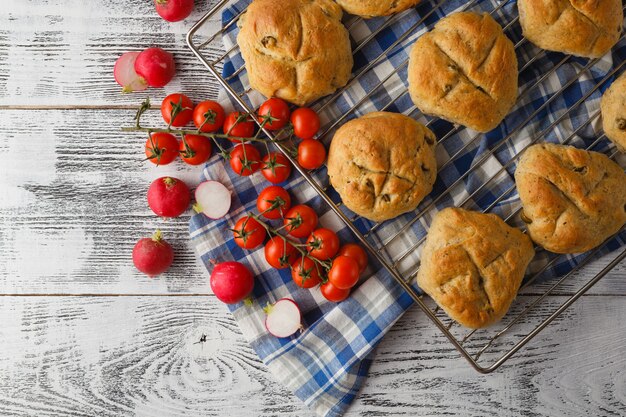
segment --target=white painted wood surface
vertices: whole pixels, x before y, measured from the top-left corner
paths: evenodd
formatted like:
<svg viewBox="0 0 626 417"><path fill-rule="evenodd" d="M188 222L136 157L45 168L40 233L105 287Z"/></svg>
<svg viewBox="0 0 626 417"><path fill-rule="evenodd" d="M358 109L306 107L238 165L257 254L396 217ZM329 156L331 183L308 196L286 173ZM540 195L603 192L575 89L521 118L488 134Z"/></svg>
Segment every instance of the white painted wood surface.
<svg viewBox="0 0 626 417"><path fill-rule="evenodd" d="M126 108L136 105L146 94L121 95L110 71L118 54L154 43L174 51L179 67L178 77L165 89L148 92L155 98L180 89L196 100L216 96L216 84L184 47L184 32L209 6L209 1L197 1L197 10L188 22L168 24L153 14L151 1L88 2L80 0L7 0L0 11L0 311L0 415L125 415L310 416L299 400L277 384L242 338L226 308L209 295L207 275L187 243L187 218L163 222L151 215L143 197L151 179L172 173L194 184L199 172L180 164L158 169L140 161L143 139L136 135L119 133L119 126L131 123L132 113ZM626 264L620 265L496 374L482 376L471 369L418 310L412 309L381 343L364 390L349 412L349 416L446 415L626 415ZM131 266L130 253L135 240L159 226L176 248L177 260L167 276L151 280L138 275ZM590 266L541 305L545 312L564 301L586 277L601 269L606 259ZM531 287L518 299L523 305L546 287ZM204 333L207 342L198 343ZM157 111L148 116L157 120Z"/></svg>

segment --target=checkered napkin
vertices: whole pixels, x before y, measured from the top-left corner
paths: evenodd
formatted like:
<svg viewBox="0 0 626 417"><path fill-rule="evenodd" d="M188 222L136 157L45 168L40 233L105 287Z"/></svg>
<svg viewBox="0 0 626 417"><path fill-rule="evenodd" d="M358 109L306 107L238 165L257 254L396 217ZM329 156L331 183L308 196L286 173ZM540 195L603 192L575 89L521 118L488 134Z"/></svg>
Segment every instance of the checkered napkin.
<svg viewBox="0 0 626 417"><path fill-rule="evenodd" d="M231 229L239 218L254 210L257 194L268 185L261 175L244 178L233 174L218 157L213 157L203 172L203 179L217 180L227 185L234 198L229 216L219 220L210 220L202 215L193 216L190 226L190 234L199 256L210 271L210 260L237 260L247 265L256 277L253 306L235 305L230 308L243 333L259 356L280 382L289 388L308 406L321 416L340 416L354 399L363 382L372 359L374 347L412 303L411 299L381 266L372 263L367 271L368 279L359 286L347 301L337 304L325 302L318 289L304 290L293 285L289 270L276 271L266 263L262 250L244 251L234 244ZM520 98L515 109L497 129L484 135L462 128L439 145L437 155L440 167L453 156L453 161L441 169L433 191L418 210L431 206L423 217L413 223L383 251L384 256L394 260L424 236L433 214L443 207L459 205L476 210L484 210L514 184L512 176L514 164L501 169L511 158L535 139L557 142L568 141L580 147L588 147L598 136L597 121L584 125L598 110L601 91L597 91L573 110L554 128L549 127L626 57L626 43L622 40L609 56L588 67L589 60L572 58L561 64L564 54L541 52L526 41L516 49L521 68L539 52L538 58L520 74ZM478 1L448 1L434 13L435 3L427 1L402 16L356 53L354 74L370 63L417 22L424 18L424 22L404 41L322 113L323 130L348 113L347 120L381 108L406 89L408 46L443 16L469 6L469 10L492 12L496 2ZM284 297L295 299L303 313L304 331L291 339L276 339L265 331L263 307ZM321 225L337 231L343 243L355 239L336 215L326 206L301 176L294 174L285 186L297 203L308 203L319 213ZM413 213L380 225L369 238L376 248L416 217ZM352 25L350 32L355 46L379 27L385 19L373 19ZM543 272L542 280L565 274L579 262L581 257L562 257ZM519 207L518 195L513 191L490 210L506 217ZM504 27L517 13L515 2L511 2L492 14ZM226 78L243 65L241 56L235 51L226 60L223 71ZM405 93L386 110L409 113L413 104ZM228 7L223 13L223 21L227 22L245 8L250 0L242 0ZM553 255L540 251L531 266L529 275L544 268ZM242 71L228 81L240 93L248 88L246 72ZM411 251L397 267L408 272L419 260L417 251ZM437 119L429 126L442 138L453 126ZM227 51L236 43L237 26L231 25L223 40ZM516 22L505 32L515 43L522 39L519 26ZM606 245L606 251L619 247L626 241L623 233ZM355 224L363 234L372 228L373 223L359 218ZM364 99L394 68L401 68L368 98ZM254 92L244 97L255 108L263 98ZM561 94L554 95L580 72L580 78ZM314 176L322 184L328 183L323 169ZM532 86L560 63L560 67L537 86ZM417 111L411 115L425 124L428 120ZM594 150L607 150L607 141L600 141ZM481 164L469 175L464 175L470 166ZM520 123L527 126L510 136ZM360 102L357 111L350 113L349 108ZM338 202L340 197L331 190L331 198ZM495 181L484 182L500 171ZM327 144L332 134L324 138ZM350 217L354 214L343 208Z"/></svg>

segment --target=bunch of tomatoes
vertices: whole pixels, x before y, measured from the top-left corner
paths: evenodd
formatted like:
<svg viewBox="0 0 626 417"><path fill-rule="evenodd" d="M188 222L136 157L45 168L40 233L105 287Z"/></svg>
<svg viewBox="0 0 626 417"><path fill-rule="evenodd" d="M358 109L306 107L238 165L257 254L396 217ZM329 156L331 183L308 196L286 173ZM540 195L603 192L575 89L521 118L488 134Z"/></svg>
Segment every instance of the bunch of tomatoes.
<svg viewBox="0 0 626 417"><path fill-rule="evenodd" d="M259 170L270 182L277 183L285 181L291 173L291 163L281 152L268 152L263 158L255 142L267 142L259 137L261 132L256 129L256 124L251 115L237 111L227 114L219 103L209 100L201 102L194 106L191 100L184 94L177 93L166 96L161 105L161 113L169 128L151 132L145 146L146 158L157 165L165 165L171 163L179 156L186 164L197 165L205 163L212 154L213 145L217 146L222 157L227 160L235 173L242 176L249 176ZM326 160L326 149L322 143L313 138L319 129L320 123L319 116L310 108L299 108L291 113L287 103L279 98L270 98L260 106L256 115L264 128L270 131L278 131L275 136L290 139L294 136L301 139L294 151L294 155L303 168L311 170L319 168ZM171 127L183 128L193 121L197 131L183 130L180 143L171 131ZM215 138L225 138L237 144L232 150L226 151Z"/></svg>

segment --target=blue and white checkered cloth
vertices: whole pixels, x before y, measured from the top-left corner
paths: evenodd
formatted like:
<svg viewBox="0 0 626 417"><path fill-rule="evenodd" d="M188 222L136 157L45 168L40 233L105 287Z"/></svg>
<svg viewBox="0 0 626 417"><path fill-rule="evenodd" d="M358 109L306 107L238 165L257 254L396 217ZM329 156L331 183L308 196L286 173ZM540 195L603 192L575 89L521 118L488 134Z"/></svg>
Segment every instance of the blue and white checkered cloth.
<svg viewBox="0 0 626 417"><path fill-rule="evenodd" d="M337 304L326 302L318 289L304 290L293 285L289 269L278 271L266 264L262 250L244 251L234 243L230 229L239 218L254 210L257 194L268 185L262 176L238 177L217 157L213 157L203 172L203 179L217 180L227 185L233 194L232 210L226 218L215 221L198 214L191 219L190 232L193 243L204 264L210 269L210 260L237 260L247 265L256 277L253 306L235 305L230 308L243 333L259 356L279 381L290 389L308 406L321 416L341 416L355 398L368 372L375 346L412 303L411 299L383 268L370 264L367 278L345 302ZM433 192L419 207L424 208L440 196L423 218L416 222L386 250L385 256L396 258L424 236L431 218L437 209L462 204L473 192L478 191L463 207L478 210L485 209L513 183L513 163L482 189L478 189L534 138L561 143L598 111L601 91L597 91L573 110L555 127L543 132L626 57L626 42L622 39L612 52L587 69L588 59L570 58L538 85L533 85L566 57L562 54L542 52L528 42L520 42L517 52L520 68L538 53L538 57L520 75L520 98L515 109L498 128L471 141L478 133L462 128L438 146L437 155L440 167L454 155L453 161L441 170ZM348 119L382 108L406 89L408 47L419 35L431 29L436 21L449 13L463 9L492 12L497 2L488 0L465 1L451 0L432 14L435 1L427 1L402 16L356 53L354 74L363 68L423 17L428 16L412 34L322 113L322 123L328 126L345 114L395 68L402 68L364 101ZM278 339L268 334L264 327L264 306L284 297L293 298L302 309L305 331L289 339ZM309 204L319 212L321 225L337 231L343 243L355 239L336 215L326 206L301 176L294 175L285 186L296 202ZM416 215L408 214L383 224L369 239L378 247ZM358 22L350 31L354 44L358 44L380 26L384 18ZM575 134L569 143L586 148L599 136L597 119ZM566 274L582 257L563 256L544 272L543 279ZM497 204L492 211L506 217L519 207L518 195L513 192ZM504 26L517 14L515 2L510 2L492 15ZM241 56L235 51L227 59L222 72L228 77L244 64ZM386 110L409 113L413 105L406 93ZM225 9L222 21L227 22L248 4L250 0L242 0ZM541 250L531 265L529 275L543 268L552 256ZM241 92L248 87L246 73L243 71L229 81L235 90ZM438 120L429 125L440 138L452 128L449 123ZM224 43L227 51L236 41L237 27L233 24L225 34ZM515 43L522 39L520 26L516 22L505 31ZM626 241L625 232L606 245L607 250L615 249ZM252 93L245 97L254 108L263 99L259 94ZM363 233L374 224L360 218L354 223ZM419 255L411 253L400 265L415 265ZM581 77L561 94L554 95L580 72ZM485 155L485 160L471 174L458 181L471 166L478 163ZM429 119L414 111L412 116L424 123ZM322 184L327 180L323 170L315 176ZM608 143L602 140L594 149L606 150ZM520 123L527 126L510 137ZM486 157L493 147L499 147L493 156ZM336 202L340 200L336 194L330 194ZM454 184L449 194L444 191Z"/></svg>

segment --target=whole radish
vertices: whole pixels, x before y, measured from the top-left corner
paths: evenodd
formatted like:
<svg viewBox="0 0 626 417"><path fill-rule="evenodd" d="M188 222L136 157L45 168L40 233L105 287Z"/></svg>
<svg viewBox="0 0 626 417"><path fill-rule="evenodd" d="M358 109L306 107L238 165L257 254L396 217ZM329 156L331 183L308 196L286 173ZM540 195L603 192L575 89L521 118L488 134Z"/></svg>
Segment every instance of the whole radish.
<svg viewBox="0 0 626 417"><path fill-rule="evenodd" d="M151 47L141 52L137 57L134 66L136 73L145 80L148 85L152 87L163 87L171 81L175 73L175 63L172 54L158 47Z"/></svg>
<svg viewBox="0 0 626 417"><path fill-rule="evenodd" d="M155 5L157 13L165 20L171 22L181 21L190 15L194 6L194 0L155 0Z"/></svg>
<svg viewBox="0 0 626 417"><path fill-rule="evenodd" d="M121 55L116 61L114 67L114 77L117 83L123 87L122 92L127 93L135 91L141 91L147 89L148 85L144 79L138 75L135 69L135 63L137 58L140 54L140 52L128 52Z"/></svg>
<svg viewBox="0 0 626 417"><path fill-rule="evenodd" d="M210 281L211 289L219 300L227 304L234 304L242 301L252 292L254 285L254 279L250 271L243 264L233 261L216 264L210 277Z"/></svg>
<svg viewBox="0 0 626 417"><path fill-rule="evenodd" d="M151 277L159 275L167 270L172 264L174 257L173 249L162 237L161 231L157 230L151 238L143 238L139 240L133 248L132 257L135 267L141 272Z"/></svg>
<svg viewBox="0 0 626 417"><path fill-rule="evenodd" d="M163 217L177 217L184 213L189 206L191 198L189 189L183 181L172 177L161 177L152 182L148 190L147 197L149 206L156 215Z"/></svg>
<svg viewBox="0 0 626 417"><path fill-rule="evenodd" d="M267 314L265 322L265 326L269 333L278 338L285 338L291 336L302 329L301 318L301 313L297 304L292 299L284 298L277 301L275 304L266 306L264 310Z"/></svg>

